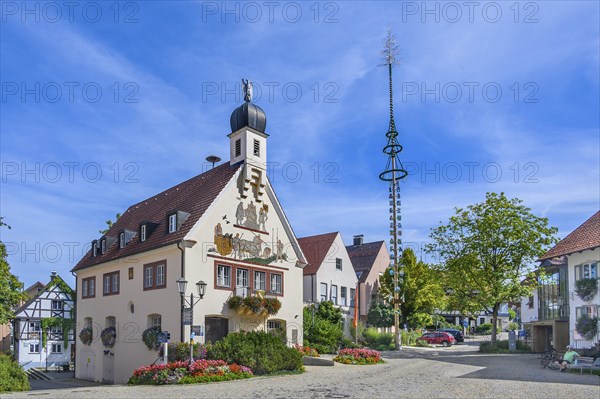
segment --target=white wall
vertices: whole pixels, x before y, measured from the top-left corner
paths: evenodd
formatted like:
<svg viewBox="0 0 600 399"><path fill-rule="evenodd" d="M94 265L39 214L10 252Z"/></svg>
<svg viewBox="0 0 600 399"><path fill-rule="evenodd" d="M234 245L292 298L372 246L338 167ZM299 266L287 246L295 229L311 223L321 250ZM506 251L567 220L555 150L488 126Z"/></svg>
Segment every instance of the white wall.
<svg viewBox="0 0 600 399"><path fill-rule="evenodd" d="M569 324L570 336L569 338L571 343L578 341L578 347L590 347L595 344L595 340L589 341L584 339L575 331L576 321L576 308L583 306L596 306L596 316L598 316L598 308L600 305L600 292L597 292L595 296L589 301L583 301L575 292L575 267L585 263L598 262L600 268L600 248L596 248L595 250L588 250L573 254L567 256L568 264L569 300L570 300L569 313Z"/></svg>

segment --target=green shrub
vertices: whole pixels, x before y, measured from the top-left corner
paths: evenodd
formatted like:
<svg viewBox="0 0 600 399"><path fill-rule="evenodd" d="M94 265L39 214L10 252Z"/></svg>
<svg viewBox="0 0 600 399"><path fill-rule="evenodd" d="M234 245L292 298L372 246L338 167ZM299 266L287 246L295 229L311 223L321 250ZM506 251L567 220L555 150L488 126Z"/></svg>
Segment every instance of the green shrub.
<svg viewBox="0 0 600 399"><path fill-rule="evenodd" d="M190 348L189 343L183 343L180 342L176 343L170 343L168 346L168 362L183 361L189 361L190 355ZM206 356L206 347L200 344L196 343L194 345L194 360L204 359ZM162 345L161 350L162 352Z"/></svg>
<svg viewBox="0 0 600 399"><path fill-rule="evenodd" d="M407 331L403 330L401 332L401 337L402 345L406 346L410 346L417 345L417 339L421 337L423 332L415 330L411 330Z"/></svg>
<svg viewBox="0 0 600 399"><path fill-rule="evenodd" d="M260 331L256 332L248 332L230 333L223 339L210 346L207 347L207 359L220 359L230 363L234 363L248 367L257 375L268 374L286 371L299 371L303 370L302 357L298 351L292 348L287 347L284 341L280 336L265 332Z"/></svg>
<svg viewBox="0 0 600 399"><path fill-rule="evenodd" d="M0 392L21 391L28 391L30 388L28 378L26 374L18 364L5 354L0 354Z"/></svg>
<svg viewBox="0 0 600 399"><path fill-rule="evenodd" d="M371 327L364 332L365 342L368 347L379 351L383 351L394 350L395 348L394 334L390 333L381 333L377 331L377 329Z"/></svg>
<svg viewBox="0 0 600 399"><path fill-rule="evenodd" d="M508 326L508 330L511 331L518 330L519 326L518 323L514 322L509 322Z"/></svg>
<svg viewBox="0 0 600 399"><path fill-rule="evenodd" d="M490 323L484 323L476 327L475 332L478 334L485 334L483 335L491 334L492 328L492 324Z"/></svg>
<svg viewBox="0 0 600 399"><path fill-rule="evenodd" d="M330 310L328 306L322 304L327 304L327 302L323 302L318 310L323 310L323 315L315 311L314 324L313 319L312 309L308 308L304 308L304 331L305 345L313 347L320 353L335 353L342 344L343 332L341 322L331 320L337 320L337 313Z"/></svg>
<svg viewBox="0 0 600 399"><path fill-rule="evenodd" d="M416 346L421 347L427 347L431 346L426 342L428 341L422 340L416 340Z"/></svg>
<svg viewBox="0 0 600 399"><path fill-rule="evenodd" d="M497 340L494 346L491 342L484 342L480 344L479 351L483 353L500 353L509 352L509 340ZM520 341L516 341L516 351L521 352L529 352L531 348L524 343L525 342Z"/></svg>

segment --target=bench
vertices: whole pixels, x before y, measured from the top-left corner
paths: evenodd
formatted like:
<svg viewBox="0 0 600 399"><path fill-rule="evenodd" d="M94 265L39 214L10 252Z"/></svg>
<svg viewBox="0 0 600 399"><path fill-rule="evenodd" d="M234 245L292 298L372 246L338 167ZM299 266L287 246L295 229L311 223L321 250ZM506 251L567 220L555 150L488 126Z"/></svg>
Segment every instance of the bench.
<svg viewBox="0 0 600 399"><path fill-rule="evenodd" d="M593 370L600 370L600 357L595 358L589 357L580 357L578 356L575 360L574 364L570 365L569 364L569 368L580 369L580 373L581 375L584 369L589 369L591 374Z"/></svg>

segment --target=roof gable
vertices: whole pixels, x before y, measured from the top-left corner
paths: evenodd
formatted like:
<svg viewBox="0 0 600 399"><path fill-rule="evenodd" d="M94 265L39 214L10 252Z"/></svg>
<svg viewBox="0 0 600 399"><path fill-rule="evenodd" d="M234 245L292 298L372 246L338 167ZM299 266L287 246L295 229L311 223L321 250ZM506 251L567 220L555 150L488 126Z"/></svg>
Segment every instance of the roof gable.
<svg viewBox="0 0 600 399"><path fill-rule="evenodd" d="M335 239L339 233L336 232L335 232L305 237L298 239L301 249L305 256L308 263L303 270L303 275L309 275L317 273Z"/></svg>
<svg viewBox="0 0 600 399"><path fill-rule="evenodd" d="M45 294L52 291L57 291L66 295L70 297L70 300L74 300L74 292L68 284L58 275L53 275L49 283L44 286L42 290L34 295L21 306L15 310L15 317L17 317L33 303L39 299ZM66 290L67 287L70 292ZM66 287L63 289L60 287Z"/></svg>
<svg viewBox="0 0 600 399"><path fill-rule="evenodd" d="M574 253L595 248L600 246L600 210L569 234L541 257L540 260L544 260Z"/></svg>
<svg viewBox="0 0 600 399"><path fill-rule="evenodd" d="M112 226L104 237L112 237L116 240L106 249L106 253L92 257L90 250L72 270L77 271L99 264L151 250L175 243L184 238L239 169L241 163L231 165L227 162L134 205L130 206ZM138 232L141 222L151 222L155 224L155 228L144 242L140 241L139 234L133 237L129 243L123 248L119 248L117 237L120 232L126 230ZM174 211L182 211L190 214L176 232L167 233L167 216Z"/></svg>
<svg viewBox="0 0 600 399"><path fill-rule="evenodd" d="M346 249L350 257L352 264L360 282L364 282L367 278L380 252L385 245L384 241L376 241L378 242L365 243L358 245L354 245L346 246Z"/></svg>

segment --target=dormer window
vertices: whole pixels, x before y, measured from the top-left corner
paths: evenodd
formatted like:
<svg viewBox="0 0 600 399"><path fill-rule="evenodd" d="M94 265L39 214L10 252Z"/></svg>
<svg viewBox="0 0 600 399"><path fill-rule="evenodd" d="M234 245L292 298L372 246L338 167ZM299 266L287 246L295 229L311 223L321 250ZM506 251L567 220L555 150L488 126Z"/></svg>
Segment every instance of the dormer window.
<svg viewBox="0 0 600 399"><path fill-rule="evenodd" d="M171 233L175 232L177 229L177 214L171 214L173 215L169 215L168 222L168 232Z"/></svg>
<svg viewBox="0 0 600 399"><path fill-rule="evenodd" d="M92 257L96 257L98 252L98 244L96 240L95 239L92 243Z"/></svg>
<svg viewBox="0 0 600 399"><path fill-rule="evenodd" d="M146 224L142 224L140 230L140 241L142 242L146 241L146 234L147 228Z"/></svg>
<svg viewBox="0 0 600 399"><path fill-rule="evenodd" d="M254 139L253 142L253 155L259 157L260 157L260 143L258 140Z"/></svg>
<svg viewBox="0 0 600 399"><path fill-rule="evenodd" d="M241 139L237 139L235 142L235 157L239 157L241 154Z"/></svg>
<svg viewBox="0 0 600 399"><path fill-rule="evenodd" d="M119 248L124 248L126 244L125 239L125 232L121 232L119 235Z"/></svg>
<svg viewBox="0 0 600 399"><path fill-rule="evenodd" d="M101 253L104 254L106 253L106 239L102 239L101 242Z"/></svg>

